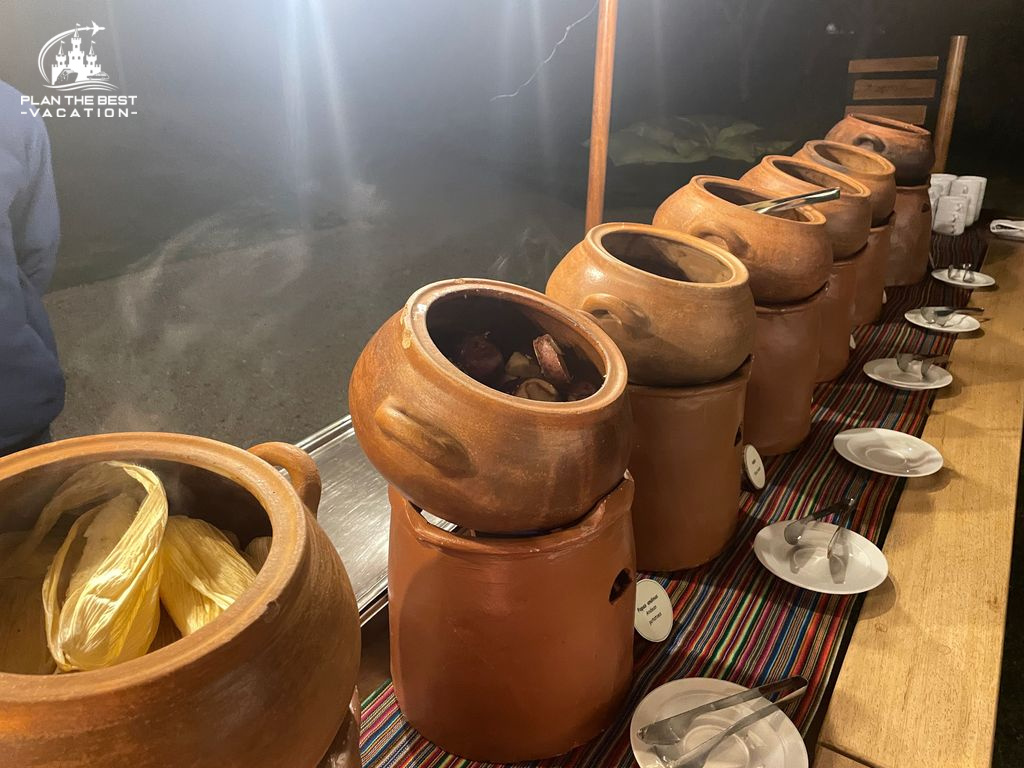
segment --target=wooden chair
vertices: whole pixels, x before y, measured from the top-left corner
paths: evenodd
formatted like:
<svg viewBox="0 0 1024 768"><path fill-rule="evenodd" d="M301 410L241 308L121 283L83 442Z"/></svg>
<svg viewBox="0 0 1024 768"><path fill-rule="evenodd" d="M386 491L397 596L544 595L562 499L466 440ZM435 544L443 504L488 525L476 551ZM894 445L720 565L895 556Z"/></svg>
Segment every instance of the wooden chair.
<svg viewBox="0 0 1024 768"><path fill-rule="evenodd" d="M936 102L940 60L937 55L899 58L859 59L849 61L848 72L853 78L851 104L846 107L846 114L854 112L893 118L918 125L928 123L928 104ZM958 35L951 38L933 129L935 156L933 172L944 172L947 158L960 86L968 36ZM858 77L862 75L882 75L879 77ZM931 76L913 76L919 73Z"/></svg>

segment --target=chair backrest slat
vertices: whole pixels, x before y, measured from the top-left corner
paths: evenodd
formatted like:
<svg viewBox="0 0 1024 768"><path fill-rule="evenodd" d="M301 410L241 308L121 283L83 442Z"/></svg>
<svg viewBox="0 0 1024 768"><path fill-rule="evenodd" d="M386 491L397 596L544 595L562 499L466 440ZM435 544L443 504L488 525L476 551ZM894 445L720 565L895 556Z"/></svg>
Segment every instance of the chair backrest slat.
<svg viewBox="0 0 1024 768"><path fill-rule="evenodd" d="M892 72L918 72L937 71L939 67L939 56L920 56L914 57L859 59L849 61L848 73L853 74L883 73Z"/></svg>
<svg viewBox="0 0 1024 768"><path fill-rule="evenodd" d="M845 114L859 113L891 118L918 125L924 125L926 118L927 105L877 105L855 104L846 106Z"/></svg>
<svg viewBox="0 0 1024 768"><path fill-rule="evenodd" d="M853 100L906 99L933 99L936 93L937 85L937 79L859 79L854 82L853 91Z"/></svg>

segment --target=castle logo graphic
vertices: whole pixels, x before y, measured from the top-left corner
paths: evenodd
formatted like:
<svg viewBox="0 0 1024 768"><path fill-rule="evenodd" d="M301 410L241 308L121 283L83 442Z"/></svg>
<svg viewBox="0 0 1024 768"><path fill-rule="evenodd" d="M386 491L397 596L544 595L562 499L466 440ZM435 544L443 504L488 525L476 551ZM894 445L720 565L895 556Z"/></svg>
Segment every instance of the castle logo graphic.
<svg viewBox="0 0 1024 768"><path fill-rule="evenodd" d="M56 35L44 44L39 53L37 62L40 73L50 89L61 91L113 91L117 89L99 63L95 40L98 33L106 29L93 21L91 26L77 26ZM83 50L82 32L89 33L88 51Z"/></svg>

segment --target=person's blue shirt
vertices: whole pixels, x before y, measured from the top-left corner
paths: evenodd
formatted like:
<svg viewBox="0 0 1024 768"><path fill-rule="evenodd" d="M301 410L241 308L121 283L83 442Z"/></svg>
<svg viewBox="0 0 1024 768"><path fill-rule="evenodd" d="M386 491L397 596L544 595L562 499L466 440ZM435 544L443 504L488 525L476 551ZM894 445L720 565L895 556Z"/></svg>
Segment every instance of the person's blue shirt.
<svg viewBox="0 0 1024 768"><path fill-rule="evenodd" d="M51 164L49 139L42 119L21 112L28 111L16 90L0 80L0 453L45 431L64 406L65 382L58 359L55 339L41 298L49 286L54 271L60 232L58 210Z"/></svg>

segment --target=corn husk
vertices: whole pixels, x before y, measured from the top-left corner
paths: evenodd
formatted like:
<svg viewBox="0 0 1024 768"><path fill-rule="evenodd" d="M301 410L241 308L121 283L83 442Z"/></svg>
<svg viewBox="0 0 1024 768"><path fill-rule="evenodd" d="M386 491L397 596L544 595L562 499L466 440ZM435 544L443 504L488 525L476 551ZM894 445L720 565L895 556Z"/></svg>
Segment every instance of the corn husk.
<svg viewBox="0 0 1024 768"><path fill-rule="evenodd" d="M137 497L141 503L143 492L138 483L124 469L128 464L113 461L89 464L71 475L57 490L55 494L42 510L30 532L8 557L0 558L0 576L18 573L63 515L79 513L122 494L127 494Z"/></svg>
<svg viewBox="0 0 1024 768"><path fill-rule="evenodd" d="M106 667L143 655L152 643L159 621L160 550L167 521L167 499L157 475L142 467L110 461L104 465L117 471L97 470L75 492L92 500L110 495L97 487L102 481L121 492L76 519L47 573L42 590L48 647L60 671L85 670ZM54 506L51 500L43 514ZM67 482L55 500L66 490ZM124 475L132 481L127 486Z"/></svg>
<svg viewBox="0 0 1024 768"><path fill-rule="evenodd" d="M45 538L16 575L0 578L0 672L24 674L50 674L57 668L47 646L43 604L41 595L43 579L50 562L61 544L66 530L56 530ZM0 533L0 563L28 538L28 532Z"/></svg>
<svg viewBox="0 0 1024 768"><path fill-rule="evenodd" d="M257 573L261 570L269 555L271 545L272 541L272 537L266 536L252 539L244 550L243 555L252 568Z"/></svg>
<svg viewBox="0 0 1024 768"><path fill-rule="evenodd" d="M183 636L187 636L213 620L231 605L255 578L255 571L219 529L203 520L177 515L169 518L161 554L163 573L160 584L160 600Z"/></svg>

